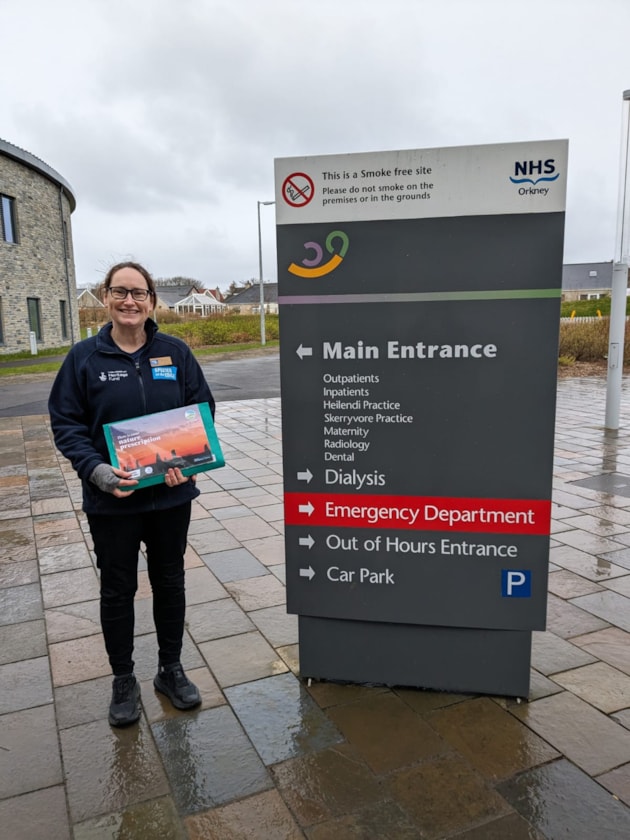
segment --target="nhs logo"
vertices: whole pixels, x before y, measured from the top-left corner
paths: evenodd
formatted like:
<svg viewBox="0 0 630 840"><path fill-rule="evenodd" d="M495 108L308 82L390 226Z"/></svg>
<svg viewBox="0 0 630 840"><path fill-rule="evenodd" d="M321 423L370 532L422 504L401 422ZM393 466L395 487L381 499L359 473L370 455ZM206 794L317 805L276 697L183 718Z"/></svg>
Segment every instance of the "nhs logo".
<svg viewBox="0 0 630 840"><path fill-rule="evenodd" d="M502 597L512 597L527 598L531 597L531 570L525 570L503 569L501 572L501 581Z"/></svg>
<svg viewBox="0 0 630 840"><path fill-rule="evenodd" d="M510 177L510 181L515 184L522 184L529 183L534 186L541 182L552 182L558 179L561 174L556 170L555 159L548 159L546 160L535 160L515 161L514 166L514 174Z"/></svg>

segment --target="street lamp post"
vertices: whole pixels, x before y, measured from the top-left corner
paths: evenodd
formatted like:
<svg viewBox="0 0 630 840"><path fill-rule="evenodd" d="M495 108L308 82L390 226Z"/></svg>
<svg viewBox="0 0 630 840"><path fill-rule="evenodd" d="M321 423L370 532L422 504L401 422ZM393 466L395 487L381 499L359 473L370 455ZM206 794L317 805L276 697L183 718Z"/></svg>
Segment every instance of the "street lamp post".
<svg viewBox="0 0 630 840"><path fill-rule="evenodd" d="M628 280L628 266L630 259L629 239L630 235L630 194L628 190L628 179L630 167L630 89L623 92L622 136L617 223L611 297L611 310L609 328L605 429L617 430L619 426L621 391L624 355L626 311Z"/></svg>
<svg viewBox="0 0 630 840"><path fill-rule="evenodd" d="M257 201L258 238L259 260L259 281L260 303L260 324L261 346L266 344L265 322L264 299L263 267L262 264L262 248L261 227L260 206L267 206L275 204L275 201Z"/></svg>

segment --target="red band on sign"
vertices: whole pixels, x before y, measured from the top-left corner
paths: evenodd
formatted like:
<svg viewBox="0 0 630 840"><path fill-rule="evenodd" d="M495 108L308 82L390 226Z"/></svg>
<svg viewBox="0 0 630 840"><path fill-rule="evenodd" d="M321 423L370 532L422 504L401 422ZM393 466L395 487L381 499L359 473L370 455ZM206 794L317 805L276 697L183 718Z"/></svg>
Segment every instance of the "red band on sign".
<svg viewBox="0 0 630 840"><path fill-rule="evenodd" d="M511 534L548 535L550 531L551 500L494 499L334 494L314 493L285 493L285 524L309 526L396 529Z"/></svg>

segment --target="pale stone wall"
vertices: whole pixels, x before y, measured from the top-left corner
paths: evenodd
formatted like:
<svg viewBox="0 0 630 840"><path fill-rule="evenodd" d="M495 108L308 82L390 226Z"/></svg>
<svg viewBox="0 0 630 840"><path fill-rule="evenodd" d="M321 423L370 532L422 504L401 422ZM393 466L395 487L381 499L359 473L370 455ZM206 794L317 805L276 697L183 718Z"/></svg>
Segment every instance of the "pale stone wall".
<svg viewBox="0 0 630 840"><path fill-rule="evenodd" d="M30 333L27 298L38 298L41 315L41 339L38 343L38 351L74 343L80 339L71 222L71 212L74 206L74 197L68 195L67 185L55 182L49 175L55 172L42 162L40 171L33 156L14 147L9 149L25 156L25 160L14 159L5 152L9 144L1 143L0 148L0 193L15 200L17 243L7 243L0 236L0 295L2 310L3 342L0 346L0 354L30 350ZM62 336L60 301L65 301L67 337Z"/></svg>

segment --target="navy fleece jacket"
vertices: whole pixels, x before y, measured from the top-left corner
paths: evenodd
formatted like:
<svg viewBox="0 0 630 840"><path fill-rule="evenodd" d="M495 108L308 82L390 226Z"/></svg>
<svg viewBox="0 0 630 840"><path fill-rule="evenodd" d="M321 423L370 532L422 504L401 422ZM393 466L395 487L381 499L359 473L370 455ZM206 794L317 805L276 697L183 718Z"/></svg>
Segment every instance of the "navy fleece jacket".
<svg viewBox="0 0 630 840"><path fill-rule="evenodd" d="M122 515L174 507L196 497L200 493L192 480L172 489L160 484L137 490L131 496L120 499L109 493L104 493L88 480L95 466L110 462L102 424L202 402L208 402L214 416L215 403L200 366L187 345L179 339L160 333L154 321L148 319L145 325L147 342L135 360L116 346L111 337L111 323L104 326L96 336L82 341L71 348L59 371L52 388L48 405L55 444L62 454L69 459L82 482L84 511L91 514Z"/></svg>

